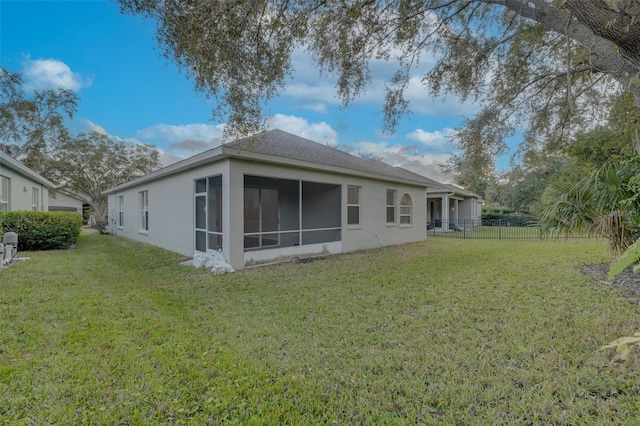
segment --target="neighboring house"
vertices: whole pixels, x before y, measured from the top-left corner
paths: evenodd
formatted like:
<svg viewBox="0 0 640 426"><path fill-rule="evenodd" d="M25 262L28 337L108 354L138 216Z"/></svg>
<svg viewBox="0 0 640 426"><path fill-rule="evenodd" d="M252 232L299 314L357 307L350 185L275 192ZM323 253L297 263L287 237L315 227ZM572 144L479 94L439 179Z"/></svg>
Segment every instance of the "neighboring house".
<svg viewBox="0 0 640 426"><path fill-rule="evenodd" d="M91 207L87 197L68 187L58 187L49 191L49 206L48 210L51 211L76 212L82 214Z"/></svg>
<svg viewBox="0 0 640 426"><path fill-rule="evenodd" d="M4 212L21 210L48 211L48 192L54 185L49 181L21 163L0 150L0 211Z"/></svg>
<svg viewBox="0 0 640 426"><path fill-rule="evenodd" d="M482 207L484 200L478 195L452 184L444 184L433 181L433 185L427 190L427 206L428 228L433 229L446 231L473 228L481 224L481 219Z"/></svg>
<svg viewBox="0 0 640 426"><path fill-rule="evenodd" d="M188 256L209 250L220 250L229 264L238 270L250 266L305 257L345 252L424 240L426 236L426 216L425 193L429 184L427 179L404 169L349 154L279 130L272 130L217 147L106 191L112 233L161 247Z"/></svg>

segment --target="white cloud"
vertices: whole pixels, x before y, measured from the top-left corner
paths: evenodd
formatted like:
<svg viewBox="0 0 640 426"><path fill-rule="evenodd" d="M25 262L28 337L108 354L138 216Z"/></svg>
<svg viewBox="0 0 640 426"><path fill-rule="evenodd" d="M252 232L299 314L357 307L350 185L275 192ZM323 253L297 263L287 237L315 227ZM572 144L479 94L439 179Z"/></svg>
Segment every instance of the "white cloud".
<svg viewBox="0 0 640 426"><path fill-rule="evenodd" d="M453 175L440 173L439 166L446 163L449 158L449 154L426 154L415 156L403 154L399 154L397 155L388 155L384 157L383 161L394 166L398 166L435 180L442 183L453 183L455 179Z"/></svg>
<svg viewBox="0 0 640 426"><path fill-rule="evenodd" d="M296 116L277 114L267 119L268 128L274 129L277 128L302 137L324 144L334 145L338 143L338 136L336 131L328 124L324 122L316 123L310 123L307 119Z"/></svg>
<svg viewBox="0 0 640 426"><path fill-rule="evenodd" d="M451 143L451 138L453 135L453 129L448 128L443 130L438 130L431 132L418 129L406 135L407 139L417 142L426 147L436 149L442 149Z"/></svg>
<svg viewBox="0 0 640 426"><path fill-rule="evenodd" d="M306 51L297 48L292 55L292 60L295 71L293 79L286 83L283 95L291 97L305 109L309 105L323 104L334 105L342 104L337 94L335 76L326 74L321 75L317 67ZM411 112L423 115L442 117L472 116L478 111L478 107L474 103L468 102L460 103L456 95L448 94L434 98L422 82L423 77L435 64L438 58L424 54L419 65L414 68L404 95L410 101L409 108ZM371 80L364 90L353 101L353 105L374 105L381 110L384 104L386 87L398 67L397 61L392 58L397 55L402 55L401 51L392 51L390 61L376 59L370 60L370 70Z"/></svg>
<svg viewBox="0 0 640 426"><path fill-rule="evenodd" d="M98 133L106 135L108 134L105 129L101 126L87 119L82 120L86 126L87 126L89 131Z"/></svg>
<svg viewBox="0 0 640 426"><path fill-rule="evenodd" d="M27 59L24 64L23 70L23 74L25 81L25 88L28 90L42 90L63 88L68 90L77 91L84 87L90 87L93 81L93 77L85 77L72 71L68 65L61 61L54 59L39 59L35 60Z"/></svg>
<svg viewBox="0 0 640 426"><path fill-rule="evenodd" d="M287 95L297 100L306 105L320 103L322 104L339 105L341 100L337 97L336 90L332 82L325 80L314 83L296 82L288 84L283 92L284 95Z"/></svg>
<svg viewBox="0 0 640 426"><path fill-rule="evenodd" d="M322 114L326 114L327 112L327 106L325 103L321 102L317 102L315 103L311 103L303 104L300 106L304 109L314 112Z"/></svg>
<svg viewBox="0 0 640 426"><path fill-rule="evenodd" d="M389 154L396 154L412 150L414 147L403 146L399 145L390 145L386 142L374 142L362 141L355 144L359 152L366 154L371 154L377 157L380 156L385 156Z"/></svg>
<svg viewBox="0 0 640 426"><path fill-rule="evenodd" d="M171 164L175 163L184 159L188 157L186 156L178 155L178 154L171 152L167 152L160 149L158 149L159 155L159 160L162 167L165 167Z"/></svg>
<svg viewBox="0 0 640 426"><path fill-rule="evenodd" d="M416 145L405 145L391 144L385 141L381 142L374 142L362 141L355 144L359 153L366 156L370 155L390 165L401 167L443 183L451 183L454 179L453 175L439 173L439 166L446 163L451 154L447 153L422 152L421 147Z"/></svg>
<svg viewBox="0 0 640 426"><path fill-rule="evenodd" d="M215 125L196 123L192 124L180 125L159 124L145 128L136 132L136 136L140 138L156 140L168 144L172 147L186 151L200 151L217 146L222 142L223 138L224 124Z"/></svg>

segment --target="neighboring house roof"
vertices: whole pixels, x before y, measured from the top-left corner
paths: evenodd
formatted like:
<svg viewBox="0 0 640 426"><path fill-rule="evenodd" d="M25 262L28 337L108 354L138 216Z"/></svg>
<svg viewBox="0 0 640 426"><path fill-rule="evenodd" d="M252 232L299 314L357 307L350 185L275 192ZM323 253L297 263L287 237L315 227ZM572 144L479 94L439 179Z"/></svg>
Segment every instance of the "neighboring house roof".
<svg viewBox="0 0 640 426"><path fill-rule="evenodd" d="M60 193L80 201L84 203L89 203L89 198L67 186L60 186L56 188L49 192L49 198L55 198L56 193Z"/></svg>
<svg viewBox="0 0 640 426"><path fill-rule="evenodd" d="M14 159L7 154L0 150L0 165L5 166L26 177L34 181L50 188L53 188L55 185L51 182L26 166L20 162Z"/></svg>
<svg viewBox="0 0 640 426"><path fill-rule="evenodd" d="M482 199L481 196L456 185L436 182L432 187L427 189L427 194L431 194L450 193L454 192L452 195Z"/></svg>
<svg viewBox="0 0 640 426"><path fill-rule="evenodd" d="M432 186L435 181L399 167L394 167L376 160L361 158L339 150L283 131L278 129L274 129L228 143L173 164L141 177L109 189L104 193L110 193L150 181L201 165L227 158L236 158L262 162L334 172L344 174L412 184L425 187Z"/></svg>

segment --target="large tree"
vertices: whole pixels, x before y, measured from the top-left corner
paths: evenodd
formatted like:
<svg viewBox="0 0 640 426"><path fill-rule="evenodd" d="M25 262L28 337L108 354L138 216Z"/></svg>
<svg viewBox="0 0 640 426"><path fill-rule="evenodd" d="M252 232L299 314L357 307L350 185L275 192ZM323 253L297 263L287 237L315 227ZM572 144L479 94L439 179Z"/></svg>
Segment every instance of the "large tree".
<svg viewBox="0 0 640 426"><path fill-rule="evenodd" d="M0 149L12 156L17 158L27 166L40 173L46 175L49 164L48 160L54 148L68 139L69 135L65 120L72 117L76 109L78 98L76 94L66 89L54 89L27 91L20 73L11 73L4 68L0 67Z"/></svg>
<svg viewBox="0 0 640 426"><path fill-rule="evenodd" d="M102 133L92 132L87 134L81 134L69 139L58 147L52 160L53 168L56 174L52 178L60 184L71 187L76 190L87 195L90 199L94 212L96 228L101 229L106 225L107 205L107 198L102 194L105 190L151 172L159 167L159 153L155 148L149 145L137 143L129 144Z"/></svg>
<svg viewBox="0 0 640 426"><path fill-rule="evenodd" d="M174 60L191 74L198 89L219 100L217 113L226 114L231 129L245 133L262 126L261 109L267 101L279 92L292 72L292 52L296 49L306 49L320 69L336 78L338 95L347 104L364 90L371 78L370 66L371 60L383 60L396 65L396 73L389 81L384 109L386 128L393 129L401 115L411 109L405 93L422 59L428 56L435 58L435 65L419 77L427 90L437 93L454 92L464 99L473 98L483 109L465 124L466 131L458 133L457 139L466 156L487 151L492 155L505 151L504 139L520 127L526 128L525 145L553 150L563 146L569 135L601 116L603 105L616 88L632 93L636 107L640 105L640 2L633 0L610 1L592 0L267 0L245 1L215 0L119 0L123 12L142 14L157 20L159 41L166 57Z"/></svg>
<svg viewBox="0 0 640 426"><path fill-rule="evenodd" d="M542 195L548 185L558 180L559 176L568 174L575 168L573 160L565 156L544 156L530 150L525 157L522 163L515 165L509 170L501 174L499 180L486 190L485 199L489 204L495 204L501 206L506 206L518 211L535 212L539 206Z"/></svg>

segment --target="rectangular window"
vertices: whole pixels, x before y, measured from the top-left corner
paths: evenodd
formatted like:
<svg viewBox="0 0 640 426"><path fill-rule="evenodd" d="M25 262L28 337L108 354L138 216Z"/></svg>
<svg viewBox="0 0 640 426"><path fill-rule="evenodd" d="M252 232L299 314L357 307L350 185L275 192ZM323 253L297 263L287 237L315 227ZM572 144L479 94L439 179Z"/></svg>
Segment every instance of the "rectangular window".
<svg viewBox="0 0 640 426"><path fill-rule="evenodd" d="M139 192L139 197L140 205L139 203L140 221L140 230L148 231L149 227L149 221L148 198L148 191Z"/></svg>
<svg viewBox="0 0 640 426"><path fill-rule="evenodd" d="M347 221L348 225L359 225L361 216L360 207L360 195L361 187L357 186L348 186L348 190L347 211L348 219Z"/></svg>
<svg viewBox="0 0 640 426"><path fill-rule="evenodd" d="M123 228L124 226L124 196L118 196L118 227Z"/></svg>
<svg viewBox="0 0 640 426"><path fill-rule="evenodd" d="M3 213L9 211L10 207L10 192L11 184L10 186L11 181L8 177L2 176L0 178L1 182L0 191L0 209Z"/></svg>
<svg viewBox="0 0 640 426"><path fill-rule="evenodd" d="M386 220L388 224L396 224L396 190L389 190L388 188L386 195Z"/></svg>
<svg viewBox="0 0 640 426"><path fill-rule="evenodd" d="M32 211L38 211L39 209L39 189L34 187L32 189Z"/></svg>
<svg viewBox="0 0 640 426"><path fill-rule="evenodd" d="M411 225L412 221L412 202L411 198L408 194L404 194L401 199L400 206L400 225Z"/></svg>

